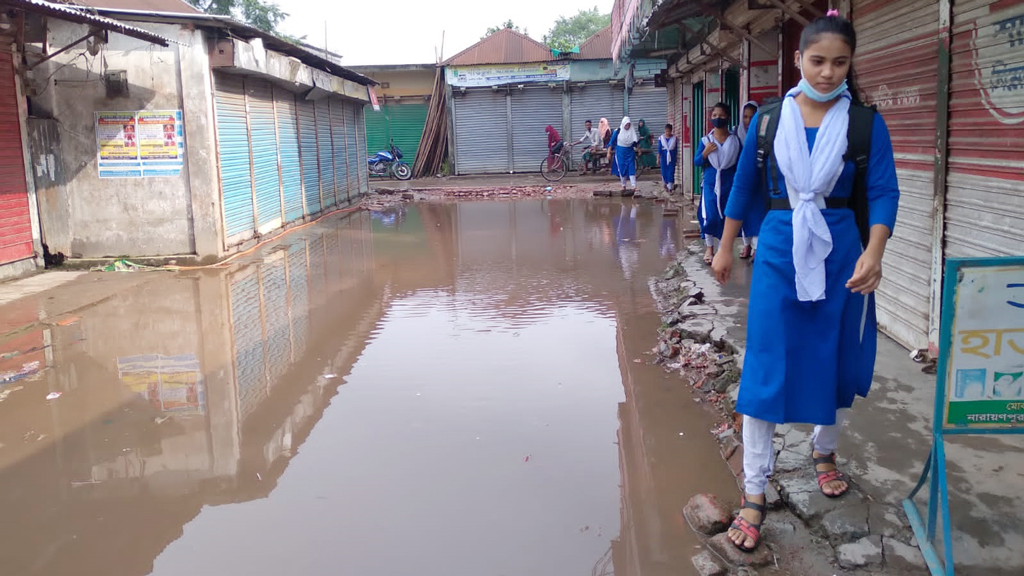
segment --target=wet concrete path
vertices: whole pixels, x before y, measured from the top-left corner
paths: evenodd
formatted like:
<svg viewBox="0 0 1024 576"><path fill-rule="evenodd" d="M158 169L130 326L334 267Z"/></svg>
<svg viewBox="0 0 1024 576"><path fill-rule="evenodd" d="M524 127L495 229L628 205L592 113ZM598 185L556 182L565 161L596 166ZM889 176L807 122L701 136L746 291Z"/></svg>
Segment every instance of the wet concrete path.
<svg viewBox="0 0 1024 576"><path fill-rule="evenodd" d="M0 345L0 440L1 564L8 574L201 575L262 574L631 575L691 574L695 540L678 514L689 495L706 490L731 498L735 487L708 432L712 422L680 380L647 363L659 320L646 284L682 249L681 220L661 218L659 206L639 201L530 200L517 202L433 203L332 217L297 231L223 268L139 275L112 297L72 309L67 303L111 276L89 274L35 298L22 298L0 308L7 324L26 319L26 327Z"/></svg>

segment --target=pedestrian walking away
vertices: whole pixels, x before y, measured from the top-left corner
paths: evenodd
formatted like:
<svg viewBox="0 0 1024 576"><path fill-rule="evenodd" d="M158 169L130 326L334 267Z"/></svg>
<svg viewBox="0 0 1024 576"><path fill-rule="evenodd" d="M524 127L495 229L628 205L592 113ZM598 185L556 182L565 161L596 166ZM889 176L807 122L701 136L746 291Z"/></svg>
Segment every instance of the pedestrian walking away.
<svg viewBox="0 0 1024 576"><path fill-rule="evenodd" d="M666 191L670 192L674 189L675 181L675 174L678 155L678 140L673 134L673 126L670 124L666 124L664 134L659 137L657 148L658 154L658 160L661 166L661 170L662 180L665 187Z"/></svg>
<svg viewBox="0 0 1024 576"><path fill-rule="evenodd" d="M728 203L721 247L712 265L719 282L728 282L733 264L732 246L754 202L769 206L760 230L760 245L751 280L746 350L736 409L743 417L744 467L745 479L742 509L729 531L730 540L742 550L750 551L760 544L767 480L772 471L773 436L776 423L816 424L809 467L816 476L820 491L827 497L841 497L849 488L848 480L837 468L836 453L841 429L856 396L867 396L873 377L877 339L874 293L882 277L881 261L896 220L899 197L891 139L882 117L859 102L852 65L857 36L851 23L831 10L827 16L814 20L803 30L795 57L803 79L777 105L763 107L751 120L757 134L748 134ZM847 151L867 124L870 129L870 152L847 160ZM756 138L774 133L767 159ZM869 122L849 120L866 114ZM777 131L769 128L777 120Z"/></svg>
<svg viewBox="0 0 1024 576"><path fill-rule="evenodd" d="M743 248L740 253L740 259L753 259L757 249L757 236L764 211L761 205L754 203L749 214L744 218L741 233ZM741 120L735 131L742 145L746 147L746 140L750 124L759 107L755 101L751 100L744 105L741 116ZM756 146L756 136L754 142Z"/></svg>
<svg viewBox="0 0 1024 576"><path fill-rule="evenodd" d="M694 159L695 165L704 167L700 205L698 212L698 219L702 236L706 245L704 260L709 266L722 238L724 223L724 211L732 185L741 146L739 138L729 130L730 110L727 104L719 102L713 108L711 118L712 130L700 140Z"/></svg>
<svg viewBox="0 0 1024 576"><path fill-rule="evenodd" d="M630 118L626 116L622 120L620 127L612 135L609 152L610 159L614 160L612 167L612 174L620 177L622 191L626 191L627 177L632 190L636 190L636 150L639 143L637 131L633 126Z"/></svg>

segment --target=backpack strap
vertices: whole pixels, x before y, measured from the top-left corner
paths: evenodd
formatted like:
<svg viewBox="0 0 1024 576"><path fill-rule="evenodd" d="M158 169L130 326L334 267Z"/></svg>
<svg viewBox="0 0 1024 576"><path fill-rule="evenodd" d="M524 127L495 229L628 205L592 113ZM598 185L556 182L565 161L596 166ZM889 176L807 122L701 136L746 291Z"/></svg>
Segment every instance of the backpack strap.
<svg viewBox="0 0 1024 576"><path fill-rule="evenodd" d="M778 178L778 170L774 150L774 141L779 123L782 101L778 100L764 105L758 110L757 143L758 141L757 163L759 170L765 170L766 183L769 191L769 196L765 202L770 203L770 198L779 195ZM766 170L770 160L770 170Z"/></svg>
<svg viewBox="0 0 1024 576"><path fill-rule="evenodd" d="M867 246L870 236L869 206L867 192L867 174L871 152L872 127L877 110L875 106L869 106L855 101L851 103L849 111L848 145L844 160L854 162L855 170L850 205L854 213L863 248Z"/></svg>

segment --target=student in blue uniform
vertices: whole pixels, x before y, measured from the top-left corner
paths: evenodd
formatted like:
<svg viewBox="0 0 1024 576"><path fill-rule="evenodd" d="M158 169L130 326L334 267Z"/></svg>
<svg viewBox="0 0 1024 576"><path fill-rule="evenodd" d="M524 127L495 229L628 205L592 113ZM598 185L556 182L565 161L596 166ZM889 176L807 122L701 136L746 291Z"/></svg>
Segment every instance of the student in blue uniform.
<svg viewBox="0 0 1024 576"><path fill-rule="evenodd" d="M671 192L675 184L675 177L676 165L678 157L678 140L673 134L673 126L670 124L666 124L664 133L659 138L657 145L658 160L661 167L661 172L662 178L666 191Z"/></svg>
<svg viewBox="0 0 1024 576"><path fill-rule="evenodd" d="M694 161L695 166L704 166L700 206L697 214L701 232L706 245L704 260L706 264L711 264L714 254L718 250L724 227L724 212L736 170L736 164L742 147L739 138L729 130L730 110L727 104L719 102L712 108L711 121L714 129L701 139L697 148Z"/></svg>
<svg viewBox="0 0 1024 576"><path fill-rule="evenodd" d="M636 150L639 145L639 138L636 130L628 116L623 118L619 128L612 133L608 152L612 175L620 177L622 192L626 191L627 178L633 192L636 192Z"/></svg>
<svg viewBox="0 0 1024 576"><path fill-rule="evenodd" d="M758 254L751 280L746 354L736 410L744 415L743 426L745 482L743 507L728 535L742 551L756 548L764 515L764 489L772 467L772 438L776 423L814 423L813 466L821 492L828 497L842 496L850 486L837 468L835 455L840 429L856 396L867 395L874 372L877 335L873 294L882 277L882 257L895 223L899 196L891 140L882 116L874 114L866 178L870 237L863 249L853 210L844 206L853 189L854 163L845 160L851 100L856 94L852 64L857 38L851 23L833 11L804 28L796 57L804 79L783 99L774 145L779 194L773 198L761 226ZM720 282L728 282L733 264L732 246L752 203L769 201L764 169L757 167L757 136L760 112L752 122L728 203L721 249L714 259L713 269Z"/></svg>
<svg viewBox="0 0 1024 576"><path fill-rule="evenodd" d="M763 216L762 206L752 206L752 212L744 220L741 235L743 247L740 253L740 259L753 259L757 245L757 236ZM757 102L750 100L743 106L741 117L741 121L737 126L735 132L741 143L745 142L747 133L752 120L759 108Z"/></svg>

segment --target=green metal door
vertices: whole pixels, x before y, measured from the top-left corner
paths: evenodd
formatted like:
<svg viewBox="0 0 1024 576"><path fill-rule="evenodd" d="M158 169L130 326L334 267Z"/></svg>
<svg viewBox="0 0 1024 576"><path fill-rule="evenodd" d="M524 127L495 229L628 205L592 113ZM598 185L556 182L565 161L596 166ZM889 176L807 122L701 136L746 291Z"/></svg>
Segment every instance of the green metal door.
<svg viewBox="0 0 1024 576"><path fill-rule="evenodd" d="M705 98L704 82L698 82L693 85L693 104L691 128L691 132L692 152L695 153L702 137L704 136L706 127L705 110L704 102ZM693 197L701 195L702 167L693 164L693 179L692 183ZM688 161L693 163L693 156Z"/></svg>
<svg viewBox="0 0 1024 576"><path fill-rule="evenodd" d="M381 105L381 111L375 112L370 104L364 107L367 149L367 154L371 156L382 150L387 150L389 141L393 138L395 144L403 153L403 161L412 166L415 161L427 115L428 107L426 102L390 102Z"/></svg>
<svg viewBox="0 0 1024 576"><path fill-rule="evenodd" d="M739 70L735 68L731 68L725 71L724 80L724 102L729 105L730 113L730 122L733 127L737 126L741 120L740 115L741 102L740 101L740 83Z"/></svg>

